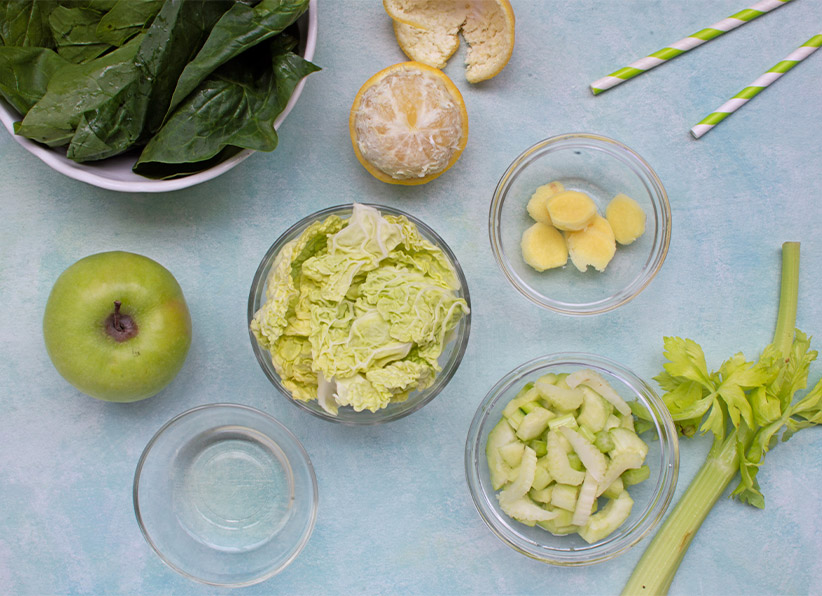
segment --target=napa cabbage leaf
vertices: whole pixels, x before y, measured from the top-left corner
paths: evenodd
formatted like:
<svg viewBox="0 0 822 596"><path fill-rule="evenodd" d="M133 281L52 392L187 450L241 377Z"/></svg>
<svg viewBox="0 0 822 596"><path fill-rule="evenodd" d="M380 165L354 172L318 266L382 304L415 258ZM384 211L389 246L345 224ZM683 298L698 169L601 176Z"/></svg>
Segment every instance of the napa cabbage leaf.
<svg viewBox="0 0 822 596"><path fill-rule="evenodd" d="M375 411L406 399L414 391L430 387L441 368L438 361L453 329L468 312L467 302L457 294L461 284L443 251L421 236L415 225L402 216L382 216L375 207L355 204L348 220L333 216L309 226L299 237L285 245L275 259L267 282L266 301L251 321L251 329L260 344L270 352L275 369L296 400L317 400L325 410L335 415L340 407L349 406L356 411Z"/></svg>

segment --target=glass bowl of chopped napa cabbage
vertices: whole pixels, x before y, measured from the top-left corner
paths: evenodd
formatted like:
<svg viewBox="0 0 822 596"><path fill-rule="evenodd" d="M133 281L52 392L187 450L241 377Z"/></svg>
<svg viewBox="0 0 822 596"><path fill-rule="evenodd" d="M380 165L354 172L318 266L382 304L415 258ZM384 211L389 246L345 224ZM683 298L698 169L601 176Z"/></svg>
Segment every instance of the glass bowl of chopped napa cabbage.
<svg viewBox="0 0 822 596"><path fill-rule="evenodd" d="M5 70L0 71L0 122L22 147L59 173L94 186L121 192L166 192L190 187L226 173L257 151L273 151L277 145L277 130L300 97L307 75L319 69L312 63L317 41L317 0L299 0L271 8L272 3L142 2L107 2L91 8L74 8L52 2L28 15L28 25L10 33L0 51Z"/></svg>
<svg viewBox="0 0 822 596"><path fill-rule="evenodd" d="M650 386L626 367L605 358L588 353L548 354L525 363L505 375L488 393L478 408L469 429L465 452L466 477L472 498L481 517L497 537L517 551L537 560L560 566L581 566L607 561L627 551L649 533L662 518L675 492L679 463L678 439L670 413Z"/></svg>
<svg viewBox="0 0 822 596"><path fill-rule="evenodd" d="M283 233L264 255L253 280L248 303L249 334L257 360L271 383L295 405L325 420L352 425L371 425L399 419L421 408L441 392L457 370L465 352L470 330L470 299L465 276L453 252L438 234L417 218L390 207L355 203L331 207L307 216Z"/></svg>
<svg viewBox="0 0 822 596"><path fill-rule="evenodd" d="M493 254L506 279L523 295L538 306L566 315L591 315L610 311L635 298L659 272L667 254L671 233L671 211L666 192L658 176L642 157L618 141L594 134L575 133L561 135L544 140L527 149L510 164L500 179L494 193L489 213L489 233Z"/></svg>

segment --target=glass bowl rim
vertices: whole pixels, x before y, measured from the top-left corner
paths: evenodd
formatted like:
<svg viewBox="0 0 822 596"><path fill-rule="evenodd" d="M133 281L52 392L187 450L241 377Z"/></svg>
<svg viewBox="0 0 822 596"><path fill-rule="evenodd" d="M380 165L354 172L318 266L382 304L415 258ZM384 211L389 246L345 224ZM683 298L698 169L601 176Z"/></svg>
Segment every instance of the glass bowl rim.
<svg viewBox="0 0 822 596"><path fill-rule="evenodd" d="M489 239L495 260L506 279L516 290L531 302L541 307L564 315L575 316L585 316L605 313L629 302L641 293L660 271L669 250L671 235L671 209L666 190L653 168L636 152L617 140L598 134L578 132L558 135L537 142L518 155L505 170L495 188L489 212ZM532 156L560 149L568 148L569 144L604 151L627 166L642 180L648 191L655 212L659 210L661 233L652 247L650 255L650 267L646 266L626 287L608 297L587 303L571 303L551 299L533 289L519 278L511 266L502 246L501 221L502 206L512 183L530 162Z"/></svg>
<svg viewBox="0 0 822 596"><path fill-rule="evenodd" d="M132 499L135 516L141 533L148 544L164 564L182 576L202 584L218 587L234 588L251 586L265 581L277 575L295 560L308 543L316 525L319 498L316 474L312 463L305 448L293 432L273 416L253 407L236 403L221 402L199 405L186 410L174 416L158 429L144 447L135 470L132 489ZM281 431L283 440L276 440L272 437L267 437L278 446L285 442L294 448L299 458L295 461L288 460L291 465L302 468L309 476L311 487L309 498L309 521L304 531L289 557L279 565L245 581L231 582L217 582L199 577L172 563L158 546L145 526L141 512L139 494L141 473L145 464L155 445L170 429L182 420L206 411L220 408L244 412L260 419Z"/></svg>
<svg viewBox="0 0 822 596"><path fill-rule="evenodd" d="M339 204L318 210L300 219L280 234L261 259L253 278L249 294L247 310L247 327L254 354L265 375L289 403L323 420L349 426L369 426L398 420L417 411L430 402L445 388L458 369L466 352L471 328L472 307L468 283L461 265L452 249L434 229L417 217L395 207L367 202L352 202ZM354 203L375 208L381 213L406 217L446 255L461 285L460 291L469 309L452 332L455 336L452 341L459 342L454 348L453 356L449 358L450 368L444 368L437 375L433 385L424 390L425 398L412 402L413 394L395 410L389 412L387 407L368 417L341 419L326 412L320 408L314 408L307 402L293 399L269 363L268 352L261 347L250 328L250 324L259 306L255 307L256 298L264 294L267 272L276 255L286 243L294 239L299 232L312 223L332 215L352 210Z"/></svg>
<svg viewBox="0 0 822 596"><path fill-rule="evenodd" d="M584 352L551 353L534 358L514 368L499 379L480 402L472 419L466 439L464 462L466 479L474 506L482 519L496 537L518 552L536 560L558 566L585 566L610 560L627 551L651 532L661 520L673 500L679 474L679 442L673 419L659 396L645 381L623 365L606 357ZM616 378L631 390L640 402L648 408L652 416L660 445L660 459L662 463L656 490L637 521L626 532L624 527L601 542L575 550L560 550L538 544L513 530L503 532L491 503L495 492L484 492L480 477L480 468L484 463L484 445L480 445L484 429L490 422L491 411L512 385L522 383L524 378L534 373L557 365L587 367L601 370Z"/></svg>

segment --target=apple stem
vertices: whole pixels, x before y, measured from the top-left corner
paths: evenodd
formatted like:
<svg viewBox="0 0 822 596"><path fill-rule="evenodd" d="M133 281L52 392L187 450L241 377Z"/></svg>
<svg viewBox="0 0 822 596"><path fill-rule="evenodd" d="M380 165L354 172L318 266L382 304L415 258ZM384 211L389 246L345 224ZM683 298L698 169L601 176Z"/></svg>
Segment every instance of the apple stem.
<svg viewBox="0 0 822 596"><path fill-rule="evenodd" d="M123 326L120 320L120 314L121 302L118 300L114 300L113 324L114 328L118 331L124 331Z"/></svg>
<svg viewBox="0 0 822 596"><path fill-rule="evenodd" d="M136 323L132 317L126 314L120 312L122 304L119 300L114 300L114 310L107 318L104 325L107 334L118 342L123 342L134 337L138 334L138 328Z"/></svg>

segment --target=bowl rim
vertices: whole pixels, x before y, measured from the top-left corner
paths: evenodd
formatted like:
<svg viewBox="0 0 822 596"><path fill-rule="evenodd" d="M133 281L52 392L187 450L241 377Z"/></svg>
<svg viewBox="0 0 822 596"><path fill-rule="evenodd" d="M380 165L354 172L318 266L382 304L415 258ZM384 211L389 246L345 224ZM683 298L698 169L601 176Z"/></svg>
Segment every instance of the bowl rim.
<svg viewBox="0 0 822 596"><path fill-rule="evenodd" d="M130 193L155 193L172 191L190 187L215 178L235 167L254 153L252 149L245 149L205 171L169 180L158 180L142 177L132 180L119 180L102 176L96 172L99 166L72 162L58 149L53 149L16 134L14 130L14 122L20 120L20 115L6 102L0 97L0 121L15 141L54 170L76 180L101 188L114 191ZM318 23L317 0L310 0L306 13L307 25L304 50L301 56L310 62L313 58L316 50ZM293 108L300 96L306 83L305 77L297 85L285 107L274 122L274 128L278 129Z"/></svg>
<svg viewBox="0 0 822 596"><path fill-rule="evenodd" d="M355 202L362 205L376 208L380 213L406 217L425 235L430 236L449 260L461 285L460 291L468 306L468 311L451 332L456 336L450 341L459 342L448 362L453 363L449 370L444 369L437 374L434 384L425 390L428 394L422 399L413 403L413 407L402 407L389 411L390 406L374 413L364 411L345 419L341 419L311 405L317 402L305 402L293 399L290 392L282 384L279 377L269 364L268 351L261 347L250 328L250 324L256 312L261 307L256 305L257 299L264 297L267 276L274 259L283 246L312 222L321 220L331 215L352 210L354 202L327 207L303 217L280 234L263 256L255 272L250 288L247 310L247 330L255 356L265 375L283 397L291 404L324 420L350 426L369 426L398 420L417 411L430 402L445 388L458 369L466 352L471 330L472 305L467 279L459 261L451 248L439 234L419 218L407 212L391 206L365 202ZM411 403L413 396L399 405Z"/></svg>
<svg viewBox="0 0 822 596"><path fill-rule="evenodd" d="M534 358L514 368L497 381L479 404L470 424L466 439L464 460L466 480L473 503L481 518L496 537L517 552L539 561L558 566L585 566L610 560L624 553L648 535L662 519L674 498L679 472L679 443L675 425L670 413L662 400L645 381L623 365L606 357L584 352L569 352L548 354ZM480 467L486 465L484 445L480 445L486 424L495 423L491 418L492 409L512 386L522 384L524 378L542 370L558 366L597 368L620 380L651 413L660 446L660 471L655 492L645 509L631 527L617 535L612 534L603 541L578 549L558 550L542 546L523 536L513 529L495 511L491 504L496 491L486 492L480 478Z"/></svg>
<svg viewBox="0 0 822 596"><path fill-rule="evenodd" d="M527 299L538 306L564 315L575 316L584 316L601 314L622 306L636 297L648 286L660 270L669 250L672 224L671 209L666 190L655 171L638 153L619 141L602 135L583 132L575 132L558 135L544 139L534 144L518 155L506 169L495 187L489 211L489 238L494 258L503 274L512 286ZM612 296L586 303L570 303L551 299L534 290L515 273L502 246L501 212L507 191L526 165L531 156L544 150L574 142L581 142L600 150L604 150L647 179L643 181L649 193L655 216L660 222L649 258L651 266L647 266L624 288Z"/></svg>
<svg viewBox="0 0 822 596"><path fill-rule="evenodd" d="M176 415L162 425L154 434L143 449L134 473L132 489L132 498L133 508L139 529L145 540L165 565L181 575L199 583L217 587L245 587L257 584L267 580L276 575L292 563L308 543L315 527L318 513L319 494L315 470L306 450L297 437L283 424L271 415L256 408L239 403L219 402L195 406ZM260 419L281 431L285 441L276 441L271 437L267 437L278 445L285 442L295 449L300 458L295 462L289 461L293 466L296 462L307 471L311 483L309 521L304 531L289 557L279 565L248 580L240 582L216 582L199 577L181 568L170 561L156 543L146 528L141 513L139 493L141 473L149 455L156 444L170 428L177 424L180 420L194 416L204 411L220 408L244 412Z"/></svg>

